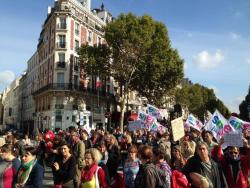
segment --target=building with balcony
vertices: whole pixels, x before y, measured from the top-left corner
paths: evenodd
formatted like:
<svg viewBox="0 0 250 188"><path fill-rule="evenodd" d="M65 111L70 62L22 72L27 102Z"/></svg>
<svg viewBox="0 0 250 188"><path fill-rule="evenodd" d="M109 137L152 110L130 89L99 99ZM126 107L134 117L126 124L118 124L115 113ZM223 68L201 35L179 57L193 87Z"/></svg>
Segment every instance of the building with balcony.
<svg viewBox="0 0 250 188"><path fill-rule="evenodd" d="M18 129L20 128L19 113L20 104L19 97L20 88L19 85L21 77L16 79L10 84L10 86L9 87L5 89L2 96L3 110L3 129L8 128L6 129L11 129L13 128Z"/></svg>
<svg viewBox="0 0 250 188"><path fill-rule="evenodd" d="M87 76L79 63L77 51L82 44L87 44L92 45L105 43L103 28L107 22L112 20L111 14L107 12L103 5L98 13L95 11L91 11L91 0L56 0L52 8L48 7L48 14L46 19L43 24L40 34L36 51L29 61L25 79L22 80L22 88L23 110L22 121L24 128L28 126L29 131L37 128L42 129L49 128L53 129L60 128L64 129L70 126L83 125L89 125L91 129L98 125L105 125L105 112L113 110L115 103L113 84L112 78L101 78L102 85L96 88L96 76Z"/></svg>

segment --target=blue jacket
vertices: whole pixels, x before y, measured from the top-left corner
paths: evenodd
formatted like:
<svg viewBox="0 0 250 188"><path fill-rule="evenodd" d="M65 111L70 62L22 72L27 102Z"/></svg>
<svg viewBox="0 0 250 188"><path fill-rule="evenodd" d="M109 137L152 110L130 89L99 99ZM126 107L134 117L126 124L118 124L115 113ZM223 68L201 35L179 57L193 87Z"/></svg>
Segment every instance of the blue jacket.
<svg viewBox="0 0 250 188"><path fill-rule="evenodd" d="M32 170L26 183L24 187L25 188L42 188L43 186L44 169L40 164L36 162L36 163L32 169Z"/></svg>

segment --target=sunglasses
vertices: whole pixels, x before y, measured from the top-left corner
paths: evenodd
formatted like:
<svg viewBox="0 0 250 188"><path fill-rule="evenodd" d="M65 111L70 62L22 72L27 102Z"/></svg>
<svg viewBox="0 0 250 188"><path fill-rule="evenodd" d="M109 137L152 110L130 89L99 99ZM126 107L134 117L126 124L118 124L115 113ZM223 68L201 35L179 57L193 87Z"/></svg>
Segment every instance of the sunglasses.
<svg viewBox="0 0 250 188"><path fill-rule="evenodd" d="M232 151L228 153L232 154L230 155L236 154L237 155L239 153L235 151L235 152Z"/></svg>

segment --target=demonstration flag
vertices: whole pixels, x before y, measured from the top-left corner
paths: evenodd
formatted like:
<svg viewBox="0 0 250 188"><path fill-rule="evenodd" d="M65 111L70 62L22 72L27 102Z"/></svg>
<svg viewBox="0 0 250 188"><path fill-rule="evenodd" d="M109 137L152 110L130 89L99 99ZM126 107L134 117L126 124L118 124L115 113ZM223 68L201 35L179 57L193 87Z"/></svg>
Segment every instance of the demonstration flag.
<svg viewBox="0 0 250 188"><path fill-rule="evenodd" d="M96 88L100 87L101 86L101 82L99 76L97 76L96 81Z"/></svg>
<svg viewBox="0 0 250 188"><path fill-rule="evenodd" d="M189 114L189 115L185 123L185 126L194 128L195 129L199 131L201 131L201 129L203 126L202 122L200 121L195 117L194 116L193 114Z"/></svg>
<svg viewBox="0 0 250 188"><path fill-rule="evenodd" d="M233 131L234 131L234 129L220 113L217 109L212 116L212 118L206 123L205 128L207 130L211 131L214 137L219 141L222 136L224 136L224 134L229 133Z"/></svg>
<svg viewBox="0 0 250 188"><path fill-rule="evenodd" d="M160 114L160 110L154 106L149 104L147 104L147 113L157 119L159 118Z"/></svg>
<svg viewBox="0 0 250 188"><path fill-rule="evenodd" d="M242 120L234 116L231 116L228 121L230 124L235 130L235 131L240 132L244 129L250 130L250 123Z"/></svg>

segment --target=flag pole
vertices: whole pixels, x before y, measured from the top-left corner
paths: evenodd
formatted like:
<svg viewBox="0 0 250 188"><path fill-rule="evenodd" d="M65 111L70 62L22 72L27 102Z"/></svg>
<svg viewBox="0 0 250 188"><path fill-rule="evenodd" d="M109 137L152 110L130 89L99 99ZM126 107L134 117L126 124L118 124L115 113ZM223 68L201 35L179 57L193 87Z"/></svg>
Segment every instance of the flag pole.
<svg viewBox="0 0 250 188"><path fill-rule="evenodd" d="M99 91L100 83L99 82L100 82L99 78L100 80L99 75L99 70L98 72L98 85L97 89L98 101L98 109L99 107L99 101L100 103L99 98Z"/></svg>

